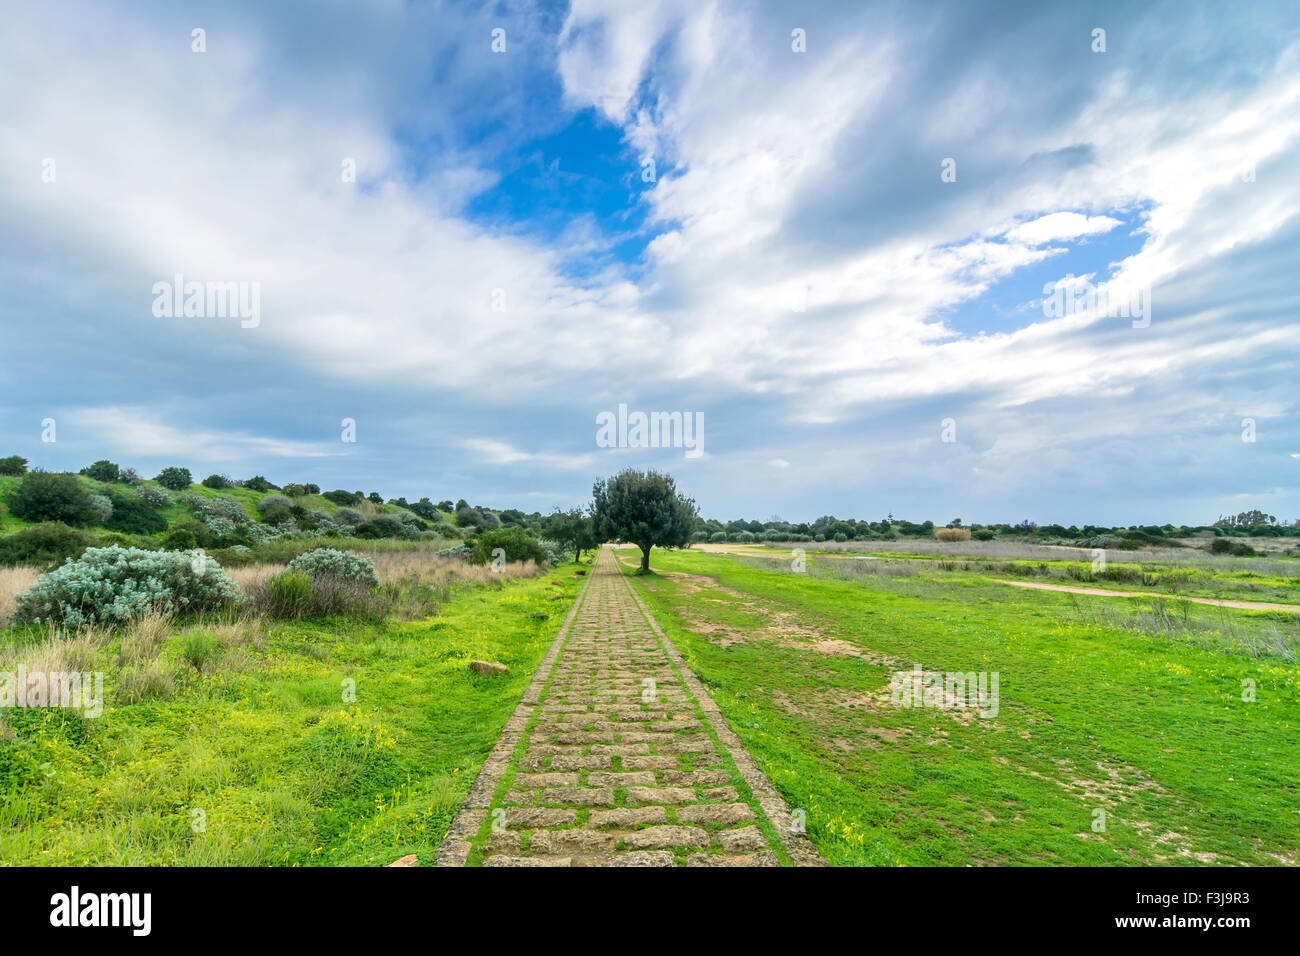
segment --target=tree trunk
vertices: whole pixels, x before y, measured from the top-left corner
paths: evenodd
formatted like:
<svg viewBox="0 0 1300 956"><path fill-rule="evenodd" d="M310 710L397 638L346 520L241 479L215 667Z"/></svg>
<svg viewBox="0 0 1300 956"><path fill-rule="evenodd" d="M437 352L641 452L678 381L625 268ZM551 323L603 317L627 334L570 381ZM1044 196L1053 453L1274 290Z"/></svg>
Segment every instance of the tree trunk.
<svg viewBox="0 0 1300 956"><path fill-rule="evenodd" d="M641 565L641 570L647 573L650 569L649 563L650 548L642 548Z"/></svg>

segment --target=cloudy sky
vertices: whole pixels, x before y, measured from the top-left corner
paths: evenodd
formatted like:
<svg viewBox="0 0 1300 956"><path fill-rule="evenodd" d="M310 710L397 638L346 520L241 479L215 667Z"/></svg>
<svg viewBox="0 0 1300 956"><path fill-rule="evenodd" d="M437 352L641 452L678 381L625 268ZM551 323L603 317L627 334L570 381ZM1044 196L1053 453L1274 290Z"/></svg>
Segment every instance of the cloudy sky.
<svg viewBox="0 0 1300 956"><path fill-rule="evenodd" d="M629 465L669 470L708 516L808 519L821 515L979 521L1198 523L1248 508L1300 519L1300 289L1300 7L1293 2L1214 4L755 3L702 0L479 5L448 3L50 3L9 5L0 49L0 450L61 470L106 457L149 474L170 463L215 472L543 511L586 501L593 480ZM703 416L702 450L600 446L596 417L619 407ZM241 282L257 312L168 315L158 285Z"/></svg>

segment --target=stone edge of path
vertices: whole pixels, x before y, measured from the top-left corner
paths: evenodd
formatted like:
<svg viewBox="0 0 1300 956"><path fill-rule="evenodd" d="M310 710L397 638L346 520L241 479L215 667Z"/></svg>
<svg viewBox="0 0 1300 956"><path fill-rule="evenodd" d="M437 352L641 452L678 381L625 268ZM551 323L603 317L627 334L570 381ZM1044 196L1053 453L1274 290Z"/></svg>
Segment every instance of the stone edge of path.
<svg viewBox="0 0 1300 956"><path fill-rule="evenodd" d="M796 832L793 816L783 798L757 764L722 715L716 704L647 608L615 555L616 566L637 607L646 620L715 732L720 743L726 748L740 775L752 791L760 806L775 829L793 865L798 866L824 866L828 865L805 834Z"/></svg>
<svg viewBox="0 0 1300 956"><path fill-rule="evenodd" d="M482 767L436 852L433 865L440 867L464 867L471 850L471 839L477 834L485 819L494 793L529 722L535 707L550 677L553 666L565 642L578 611L585 599L594 575L590 569L555 638L537 668L520 701Z"/></svg>

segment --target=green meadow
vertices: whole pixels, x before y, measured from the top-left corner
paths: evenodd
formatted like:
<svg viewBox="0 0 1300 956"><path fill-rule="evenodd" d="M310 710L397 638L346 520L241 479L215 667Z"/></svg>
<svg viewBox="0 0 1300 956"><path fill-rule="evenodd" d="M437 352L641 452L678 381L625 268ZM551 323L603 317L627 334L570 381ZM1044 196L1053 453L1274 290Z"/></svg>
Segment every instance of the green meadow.
<svg viewBox="0 0 1300 956"><path fill-rule="evenodd" d="M242 616L177 623L148 621L115 631L96 630L57 645L62 663L105 674L105 713L95 719L57 708L10 709L4 713L0 744L0 861L20 865L374 865L414 854L427 864L579 589L582 578L572 563L501 583L471 580L451 585L435 614L411 621L344 618L294 622ZM40 632L0 632L0 652L11 663L36 648ZM511 669L505 676L480 676L466 666L475 659L501 661Z"/></svg>
<svg viewBox="0 0 1300 956"><path fill-rule="evenodd" d="M794 570L790 551L768 553L654 552L650 574L634 574L636 552L620 551L621 564L734 729L791 806L805 810L809 836L829 861L839 865L1294 865L1300 840L1300 615L1199 606L1155 591L1140 600L1039 591L999 583L1008 572L953 559L854 562L809 551L802 572ZM891 691L892 676L919 665L927 671L998 674L997 708L898 706L912 697ZM1266 581L1268 599L1295 594L1295 578ZM1223 574L1219 587L1239 592L1240 575ZM1213 591L1214 567L1195 571Z"/></svg>

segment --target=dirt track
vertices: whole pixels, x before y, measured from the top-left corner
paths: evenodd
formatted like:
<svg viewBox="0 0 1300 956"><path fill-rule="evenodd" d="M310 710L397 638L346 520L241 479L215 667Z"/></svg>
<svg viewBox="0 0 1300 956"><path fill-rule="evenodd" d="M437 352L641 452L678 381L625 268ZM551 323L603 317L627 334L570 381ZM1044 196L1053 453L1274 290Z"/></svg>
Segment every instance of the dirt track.
<svg viewBox="0 0 1300 956"><path fill-rule="evenodd" d="M1034 589L1088 595L1138 598L1163 597L1222 607L1253 610L1280 610L1300 613L1300 605L1213 599L1199 597L1163 594L1148 592L1130 592L1007 580L999 580L1003 584Z"/></svg>

